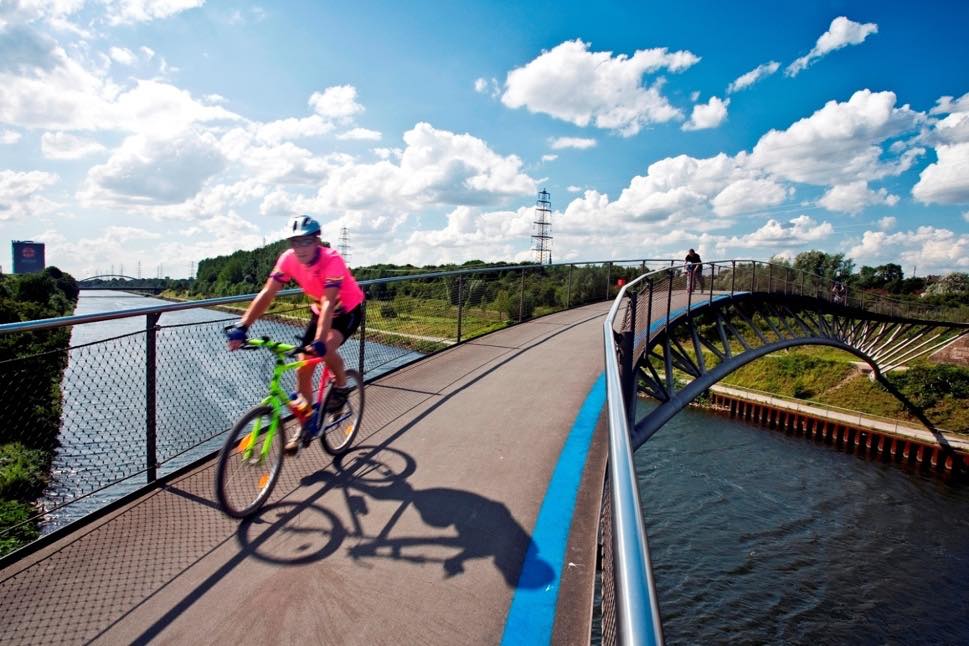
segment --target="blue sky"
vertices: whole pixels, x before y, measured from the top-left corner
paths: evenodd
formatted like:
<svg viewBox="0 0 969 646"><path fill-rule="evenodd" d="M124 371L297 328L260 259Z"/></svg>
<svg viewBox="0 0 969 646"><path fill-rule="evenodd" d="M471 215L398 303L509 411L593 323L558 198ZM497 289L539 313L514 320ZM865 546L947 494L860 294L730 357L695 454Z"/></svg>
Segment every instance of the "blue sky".
<svg viewBox="0 0 969 646"><path fill-rule="evenodd" d="M197 260L276 239L287 216L302 211L319 217L331 241L347 226L353 248L351 264L528 259L536 191L551 191L554 260L681 256L692 246L706 259L789 255L811 248L847 253L860 264L896 262L919 274L969 269L969 38L969 4L944 2L678 3L381 3L251 3L193 0L24 0L0 3L0 265L10 268L8 239L46 241L48 261L81 277L99 271L186 276Z"/></svg>

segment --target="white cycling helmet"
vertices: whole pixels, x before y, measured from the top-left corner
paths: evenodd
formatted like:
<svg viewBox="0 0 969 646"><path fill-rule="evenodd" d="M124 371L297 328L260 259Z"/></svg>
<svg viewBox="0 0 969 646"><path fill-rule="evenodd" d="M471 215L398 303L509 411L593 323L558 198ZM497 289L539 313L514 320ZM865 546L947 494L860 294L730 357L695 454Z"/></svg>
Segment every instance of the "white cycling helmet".
<svg viewBox="0 0 969 646"><path fill-rule="evenodd" d="M311 235L321 236L321 228L318 222L310 216L304 214L292 217L286 227L286 235L287 239Z"/></svg>

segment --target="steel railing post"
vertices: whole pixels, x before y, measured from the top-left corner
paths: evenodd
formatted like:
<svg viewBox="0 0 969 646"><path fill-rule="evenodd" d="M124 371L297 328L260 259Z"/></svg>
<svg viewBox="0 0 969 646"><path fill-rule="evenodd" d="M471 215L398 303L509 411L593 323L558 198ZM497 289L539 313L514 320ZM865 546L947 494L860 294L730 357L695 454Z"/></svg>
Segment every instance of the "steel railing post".
<svg viewBox="0 0 969 646"><path fill-rule="evenodd" d="M768 287L767 292L772 294L772 275L773 265L769 263L768 266Z"/></svg>
<svg viewBox="0 0 969 646"><path fill-rule="evenodd" d="M157 475L157 459L156 440L157 427L156 404L156 374L157 324L161 313L151 313L146 316L146 461L147 483L155 482Z"/></svg>
<svg viewBox="0 0 969 646"><path fill-rule="evenodd" d="M612 264L610 261L607 265L605 288L605 300L609 300L610 285Z"/></svg>
<svg viewBox="0 0 969 646"><path fill-rule="evenodd" d="M366 329L366 317L367 305L368 303L366 290L364 290L365 299L361 308L361 320L358 328L359 332L358 355L359 372L361 377L365 379L365 351Z"/></svg>
<svg viewBox="0 0 969 646"><path fill-rule="evenodd" d="M756 292L756 268L757 262L752 260L751 265L752 269L751 286L751 292Z"/></svg>
<svg viewBox="0 0 969 646"><path fill-rule="evenodd" d="M622 373L622 382L623 398L626 405L627 417L630 427L634 427L635 421L635 394L636 390L635 369L633 358L635 346L637 296L636 291L628 293L630 313L630 328L623 332L622 345L623 354Z"/></svg>
<svg viewBox="0 0 969 646"><path fill-rule="evenodd" d="M672 296L674 275L674 271L671 267L668 271L669 284L667 291L666 321L666 328L667 334L669 330L670 315Z"/></svg>
<svg viewBox="0 0 969 646"><path fill-rule="evenodd" d="M571 295L573 272L574 268L574 264L569 264L568 282L567 289L566 310L571 308Z"/></svg>
<svg viewBox="0 0 969 646"><path fill-rule="evenodd" d="M716 263L711 263L711 276L710 280L709 301L712 305L714 288L714 284L716 277ZM702 265L701 267L701 276L702 274Z"/></svg>
<svg viewBox="0 0 969 646"><path fill-rule="evenodd" d="M463 302L463 298L462 294L463 288L463 275L458 275L457 298L457 320L456 343L460 344L462 335L462 324Z"/></svg>
<svg viewBox="0 0 969 646"><path fill-rule="evenodd" d="M522 322L523 318L524 289L525 285L525 269L522 269L521 274L520 289L519 310L518 323Z"/></svg>
<svg viewBox="0 0 969 646"><path fill-rule="evenodd" d="M731 297L735 292L736 270L736 260L732 260L731 276Z"/></svg>
<svg viewBox="0 0 969 646"><path fill-rule="evenodd" d="M653 297L654 287L652 279L647 279L649 288L649 300L647 304L647 314L644 328L647 337L646 341L648 341L652 322L652 315Z"/></svg>

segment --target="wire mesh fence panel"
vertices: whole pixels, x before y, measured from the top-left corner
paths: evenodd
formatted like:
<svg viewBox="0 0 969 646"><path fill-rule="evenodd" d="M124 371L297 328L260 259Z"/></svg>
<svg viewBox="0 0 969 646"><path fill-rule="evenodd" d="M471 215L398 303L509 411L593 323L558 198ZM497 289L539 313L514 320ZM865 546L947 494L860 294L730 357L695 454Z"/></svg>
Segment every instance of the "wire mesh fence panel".
<svg viewBox="0 0 969 646"><path fill-rule="evenodd" d="M511 316L509 312L511 301L508 291L508 285L502 282L500 273L496 272L466 275L461 278L461 341L469 340L507 326L511 323Z"/></svg>
<svg viewBox="0 0 969 646"><path fill-rule="evenodd" d="M457 332L457 283L438 278L408 280L369 287L366 305L366 330L365 375L377 370L384 371L455 344Z"/></svg>

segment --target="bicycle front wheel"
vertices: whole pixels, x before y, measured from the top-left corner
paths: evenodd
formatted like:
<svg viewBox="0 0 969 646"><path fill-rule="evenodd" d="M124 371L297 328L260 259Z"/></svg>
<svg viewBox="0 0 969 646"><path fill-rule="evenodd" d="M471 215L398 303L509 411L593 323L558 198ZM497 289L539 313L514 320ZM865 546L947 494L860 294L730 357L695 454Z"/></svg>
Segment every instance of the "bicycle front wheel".
<svg viewBox="0 0 969 646"><path fill-rule="evenodd" d="M273 409L268 406L260 406L249 411L240 419L229 433L225 444L218 457L215 485L217 499L225 514L241 519L255 513L269 497L278 479L283 464L284 435L281 421L270 436L273 419Z"/></svg>
<svg viewBox="0 0 969 646"><path fill-rule="evenodd" d="M341 455L349 449L361 425L364 408L364 385L362 377L358 371L350 369L345 372L347 380L346 386L351 389L346 402L339 410L327 412L326 408L333 394L333 387L329 388L326 396L318 414L318 426L321 430L320 437L322 445L325 451L335 456Z"/></svg>

